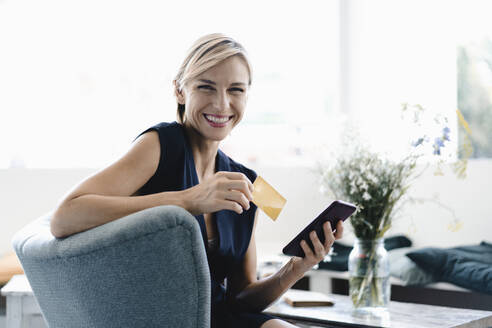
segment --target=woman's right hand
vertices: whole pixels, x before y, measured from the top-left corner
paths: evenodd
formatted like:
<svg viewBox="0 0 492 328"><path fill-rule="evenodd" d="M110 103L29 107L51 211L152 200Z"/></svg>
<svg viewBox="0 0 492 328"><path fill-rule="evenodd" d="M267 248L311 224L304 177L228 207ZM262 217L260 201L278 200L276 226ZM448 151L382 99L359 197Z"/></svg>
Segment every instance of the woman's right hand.
<svg viewBox="0 0 492 328"><path fill-rule="evenodd" d="M193 215L197 215L216 212L222 210L230 210L240 214L244 211L250 208L250 201L252 201L252 193L254 188L252 182L243 173L235 172L219 171L212 176L204 180L194 187L185 190L187 206L187 210Z"/></svg>

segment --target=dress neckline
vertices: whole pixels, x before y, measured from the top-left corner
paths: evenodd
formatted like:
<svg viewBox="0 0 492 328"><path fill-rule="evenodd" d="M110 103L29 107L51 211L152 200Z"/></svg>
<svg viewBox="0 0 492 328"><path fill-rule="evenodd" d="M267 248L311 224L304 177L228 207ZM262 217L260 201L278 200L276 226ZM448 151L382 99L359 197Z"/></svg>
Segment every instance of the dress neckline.
<svg viewBox="0 0 492 328"><path fill-rule="evenodd" d="M191 160L191 169L192 179L193 185L197 185L199 182L197 171L196 169L194 156L192 151L190 142L184 126L178 123L180 127L184 136L186 150L188 153ZM221 171L230 171L230 166L228 162L225 154L218 148L215 160L215 168L214 173ZM216 239L218 239L217 245L215 251L219 251L223 245L222 231L223 231L221 224L221 216L220 214L222 211L211 213L215 218L215 222L217 229L217 234ZM204 216L205 215L201 214L196 217L201 227L204 242L208 253L209 249L208 236Z"/></svg>

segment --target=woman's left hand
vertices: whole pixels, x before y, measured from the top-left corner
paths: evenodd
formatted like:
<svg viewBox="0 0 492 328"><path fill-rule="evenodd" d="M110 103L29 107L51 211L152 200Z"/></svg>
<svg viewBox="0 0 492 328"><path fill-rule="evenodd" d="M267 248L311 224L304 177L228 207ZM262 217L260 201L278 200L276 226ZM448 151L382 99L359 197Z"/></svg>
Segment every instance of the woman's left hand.
<svg viewBox="0 0 492 328"><path fill-rule="evenodd" d="M322 244L315 231L311 231L309 236L314 247L314 252L305 240L301 241L300 245L303 250L305 255L303 258L299 257L293 257L293 270L299 274L302 275L309 270L315 265L322 261L329 252L334 241L341 238L343 234L343 223L340 219L336 227L336 231L333 233L330 222L325 222L323 225L323 229L325 236L325 242Z"/></svg>

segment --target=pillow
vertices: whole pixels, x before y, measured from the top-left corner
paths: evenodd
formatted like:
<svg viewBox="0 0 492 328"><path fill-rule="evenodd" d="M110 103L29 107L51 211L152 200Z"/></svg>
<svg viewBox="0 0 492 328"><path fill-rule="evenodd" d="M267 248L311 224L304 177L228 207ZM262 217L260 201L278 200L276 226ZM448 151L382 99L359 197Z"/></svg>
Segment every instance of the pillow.
<svg viewBox="0 0 492 328"><path fill-rule="evenodd" d="M436 282L436 278L433 274L422 269L413 261L405 255L413 248L407 247L402 248L388 251L388 255L390 264L390 272L391 276L398 278L402 281L403 285L407 286L420 286L425 285Z"/></svg>
<svg viewBox="0 0 492 328"><path fill-rule="evenodd" d="M445 249L437 248L426 248L411 252L406 255L421 267L420 268L434 275L438 280L452 283L465 288L488 294L492 294L492 244L483 242L479 245L465 246Z"/></svg>

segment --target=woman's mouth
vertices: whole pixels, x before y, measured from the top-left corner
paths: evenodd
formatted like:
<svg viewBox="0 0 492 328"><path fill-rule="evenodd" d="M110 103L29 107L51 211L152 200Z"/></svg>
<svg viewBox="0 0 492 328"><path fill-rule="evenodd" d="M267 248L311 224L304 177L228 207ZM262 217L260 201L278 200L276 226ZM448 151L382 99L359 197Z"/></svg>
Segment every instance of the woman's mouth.
<svg viewBox="0 0 492 328"><path fill-rule="evenodd" d="M208 123L213 127L222 127L226 126L228 122L232 119L233 116L212 115L210 114L203 114Z"/></svg>

